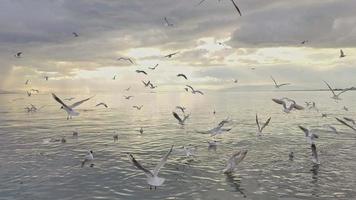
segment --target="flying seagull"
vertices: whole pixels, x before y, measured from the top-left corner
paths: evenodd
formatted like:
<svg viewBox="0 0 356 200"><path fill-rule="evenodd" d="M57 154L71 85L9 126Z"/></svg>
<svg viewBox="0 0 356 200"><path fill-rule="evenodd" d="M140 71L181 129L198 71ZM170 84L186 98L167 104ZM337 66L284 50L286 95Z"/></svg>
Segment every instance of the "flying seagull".
<svg viewBox="0 0 356 200"><path fill-rule="evenodd" d="M132 88L130 87L129 87L124 90L128 91Z"/></svg>
<svg viewBox="0 0 356 200"><path fill-rule="evenodd" d="M341 58L346 57L346 56L343 51L344 50L340 49L340 56L339 57Z"/></svg>
<svg viewBox="0 0 356 200"><path fill-rule="evenodd" d="M79 34L75 32L72 32L73 36L75 37L79 37Z"/></svg>
<svg viewBox="0 0 356 200"><path fill-rule="evenodd" d="M275 79L271 76L271 80L272 79L274 83L276 88L279 88L283 86L290 85L290 83L286 83L278 84Z"/></svg>
<svg viewBox="0 0 356 200"><path fill-rule="evenodd" d="M160 64L157 64L153 67L148 67L148 69L155 70L158 66Z"/></svg>
<svg viewBox="0 0 356 200"><path fill-rule="evenodd" d="M197 90L196 90L191 86L190 85L186 85L186 87L190 88L192 93L195 94L197 93L203 95L205 94L201 91Z"/></svg>
<svg viewBox="0 0 356 200"><path fill-rule="evenodd" d="M133 96L124 96L125 99L130 100L128 99L133 98Z"/></svg>
<svg viewBox="0 0 356 200"><path fill-rule="evenodd" d="M262 135L262 132L264 128L268 125L271 119L271 117L269 117L265 123L261 126L258 119L258 115L256 113L256 124L258 129L257 131L259 132L257 132L259 136Z"/></svg>
<svg viewBox="0 0 356 200"><path fill-rule="evenodd" d="M341 119L337 118L335 118L335 119L344 125L350 128L355 131L356 131L356 128L352 125L351 125L345 121Z"/></svg>
<svg viewBox="0 0 356 200"><path fill-rule="evenodd" d="M171 153L173 149L173 144L172 146L168 152L166 154L160 161L153 170L149 170L144 167L136 160L132 154L129 154L129 158L135 167L136 167L144 172L147 177L146 181L150 186L150 189L152 189L151 187L154 186L156 190L157 185L158 186L160 186L164 183L165 179L163 178L158 177L158 174L160 170L165 164L167 162L168 158Z"/></svg>
<svg viewBox="0 0 356 200"><path fill-rule="evenodd" d="M198 133L207 134L211 134L209 135L213 137L220 134L221 134L225 132L228 132L232 129L230 128L224 128L224 125L230 121L228 120L224 120L222 121L215 127L207 131L198 131Z"/></svg>
<svg viewBox="0 0 356 200"><path fill-rule="evenodd" d="M298 126L305 134L305 136L307 140L308 143L311 144L315 144L315 141L314 140L320 137L317 134L313 133L313 131L306 128L302 126Z"/></svg>
<svg viewBox="0 0 356 200"><path fill-rule="evenodd" d="M136 73L142 73L146 75L148 74L143 70L136 70Z"/></svg>
<svg viewBox="0 0 356 200"><path fill-rule="evenodd" d="M309 42L308 40L304 40L300 43L303 44L305 44Z"/></svg>
<svg viewBox="0 0 356 200"><path fill-rule="evenodd" d="M131 64L135 64L134 63L131 58L121 57L116 59L119 61L122 60L130 62Z"/></svg>
<svg viewBox="0 0 356 200"><path fill-rule="evenodd" d="M172 53L164 56L164 57L169 58L171 58L175 55L179 53L180 52L174 52L176 53Z"/></svg>
<svg viewBox="0 0 356 200"><path fill-rule="evenodd" d="M285 98L279 99L273 99L271 100L275 102L275 103L283 105L283 110L285 113L289 113L290 112L294 109L298 110L302 110L305 108L297 104L294 100L284 97Z"/></svg>
<svg viewBox="0 0 356 200"><path fill-rule="evenodd" d="M136 106L131 106L134 108L138 110L141 110L143 106L144 105L139 106L135 105Z"/></svg>
<svg viewBox="0 0 356 200"><path fill-rule="evenodd" d="M93 96L89 98L79 101L69 106L65 104L62 100L53 93L52 92L52 97L59 103L62 105L61 108L62 109L66 111L68 115L67 118L67 120L71 118L73 117L71 116L77 116L80 114L74 110L72 110L76 107L89 100L92 98L93 98Z"/></svg>
<svg viewBox="0 0 356 200"><path fill-rule="evenodd" d="M175 112L172 112L173 116L177 119L179 124L183 126L186 120L189 118L190 114L186 115L185 114L182 120L179 115Z"/></svg>
<svg viewBox="0 0 356 200"><path fill-rule="evenodd" d="M14 57L19 58L21 58L23 53L21 52L17 52L14 56Z"/></svg>
<svg viewBox="0 0 356 200"><path fill-rule="evenodd" d="M186 108L182 106L176 106L176 109L178 109L182 111L182 113L185 113L185 110Z"/></svg>
<svg viewBox="0 0 356 200"><path fill-rule="evenodd" d="M332 89L330 85L325 81L324 82L332 93L334 95L330 98L337 100L341 100L341 98L339 96L345 92L351 90L351 88L347 88L342 90L342 91L337 94L335 93L334 89Z"/></svg>
<svg viewBox="0 0 356 200"><path fill-rule="evenodd" d="M238 79L234 79L233 81L234 83L238 83Z"/></svg>
<svg viewBox="0 0 356 200"><path fill-rule="evenodd" d="M101 106L105 106L103 107L108 108L108 105L102 102L98 104L97 103L96 107Z"/></svg>
<svg viewBox="0 0 356 200"><path fill-rule="evenodd" d="M113 136L114 142L117 142L118 140L118 134L114 134Z"/></svg>
<svg viewBox="0 0 356 200"><path fill-rule="evenodd" d="M82 169L83 168L85 164L93 161L94 159L93 155L93 151L92 150L88 151L88 152L81 164ZM93 166L93 164L90 165Z"/></svg>
<svg viewBox="0 0 356 200"><path fill-rule="evenodd" d="M350 122L354 125L356 124L355 122L356 121L351 118L345 117L344 116L344 120Z"/></svg>
<svg viewBox="0 0 356 200"><path fill-rule="evenodd" d="M158 85L154 86L150 81L149 84L150 89L155 89L157 86Z"/></svg>
<svg viewBox="0 0 356 200"><path fill-rule="evenodd" d="M164 17L165 25L169 27L173 27L174 25L168 21L167 17Z"/></svg>
<svg viewBox="0 0 356 200"><path fill-rule="evenodd" d="M176 77L182 77L187 80L188 80L186 76L187 75L185 75L181 73L176 75L178 76Z"/></svg>
<svg viewBox="0 0 356 200"><path fill-rule="evenodd" d="M44 77L47 82L49 80L49 76L46 76Z"/></svg>
<svg viewBox="0 0 356 200"><path fill-rule="evenodd" d="M237 152L236 152L231 156L227 162L226 168L223 171L223 173L227 174L232 173L240 162L244 159L247 154L248 150L242 150Z"/></svg>
<svg viewBox="0 0 356 200"><path fill-rule="evenodd" d="M150 85L150 81L146 82L142 81L142 82L146 88L147 87Z"/></svg>

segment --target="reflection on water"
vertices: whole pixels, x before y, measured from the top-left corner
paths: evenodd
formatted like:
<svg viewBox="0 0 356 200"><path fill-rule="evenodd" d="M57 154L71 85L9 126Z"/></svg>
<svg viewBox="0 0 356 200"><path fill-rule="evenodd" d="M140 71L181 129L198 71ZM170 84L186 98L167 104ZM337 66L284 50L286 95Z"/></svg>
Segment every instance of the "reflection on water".
<svg viewBox="0 0 356 200"><path fill-rule="evenodd" d="M202 199L206 200L221 199L261 199L265 200L286 199L352 199L356 194L355 174L354 170L356 153L356 134L336 122L334 117L355 117L356 95L351 92L344 95L343 101L336 103L329 98L329 93L317 92L254 92L238 93L228 92L220 93L208 92L203 97L184 93L135 94L135 98L129 101L122 98L122 94L112 95L97 94L95 98L79 107L80 116L66 121L66 115L49 94L38 95L28 98L21 95L0 95L0 199L84 199ZM177 147L191 145L198 147L191 158L173 153L159 175L166 180L163 186L150 191L144 173L132 166L127 157L129 151L147 168L152 169L173 143ZM291 97L301 104L306 101L315 101L320 111L312 110L299 111L288 114L283 113L280 106L271 101L271 98L279 98L285 96ZM321 165L313 165L309 146L298 125L318 130L319 137L316 141ZM233 121L230 125L232 130L215 138L218 144L209 148L208 141L214 141L209 135L197 133L197 130L208 130L229 116ZM248 149L249 153L233 174L225 175L222 171L231 153L243 149ZM184 127L178 125L171 113L178 104L186 107L191 116ZM272 118L270 124L265 128L263 137L256 137L255 113ZM88 150L94 150L94 167L80 167L81 162ZM43 109L35 113L27 113L22 109L30 104L40 107L46 105ZM323 128L327 123L338 129L339 135ZM94 107L99 101L108 103L109 109ZM140 111L132 108L133 105L145 105ZM328 117L321 118L320 112L328 113ZM293 160L289 159L289 152L293 152ZM142 126L144 130L143 135L138 131ZM89 96L76 96L77 100ZM343 106L347 106L349 111L342 110ZM117 134L117 142L112 138ZM66 143L60 142L64 136ZM78 136L73 136L73 132L77 132Z"/></svg>

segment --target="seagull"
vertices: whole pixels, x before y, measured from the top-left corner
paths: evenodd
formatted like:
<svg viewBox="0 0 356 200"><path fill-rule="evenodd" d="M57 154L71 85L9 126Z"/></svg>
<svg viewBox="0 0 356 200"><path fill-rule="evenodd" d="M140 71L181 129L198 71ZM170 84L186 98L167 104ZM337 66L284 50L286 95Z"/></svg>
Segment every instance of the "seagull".
<svg viewBox="0 0 356 200"><path fill-rule="evenodd" d="M342 108L346 111L349 111L349 109L345 106Z"/></svg>
<svg viewBox="0 0 356 200"><path fill-rule="evenodd" d="M143 134L144 131L142 127L141 127L139 131L141 135L142 134Z"/></svg>
<svg viewBox="0 0 356 200"><path fill-rule="evenodd" d="M82 162L81 167L83 168L85 164L85 163L92 162L94 158L93 156L93 152L91 149L87 154ZM90 165L93 166L93 165L94 164Z"/></svg>
<svg viewBox="0 0 356 200"><path fill-rule="evenodd" d="M198 133L206 134L210 134L210 136L213 136L211 137L224 133L224 132L228 132L233 128L223 128L224 125L229 122L228 120L224 120L222 121L215 127L207 131L198 131Z"/></svg>
<svg viewBox="0 0 356 200"><path fill-rule="evenodd" d="M271 117L268 118L266 122L261 126L263 127L261 127L258 119L258 115L256 113L256 122L258 130L257 129L258 132L257 133L260 137L262 134L262 132L264 128L268 125L271 119Z"/></svg>
<svg viewBox="0 0 356 200"><path fill-rule="evenodd" d="M187 80L188 80L186 76L186 75L179 73L181 74L177 74L177 77L182 77Z"/></svg>
<svg viewBox="0 0 356 200"><path fill-rule="evenodd" d="M125 99L130 100L128 99L133 98L133 96L124 96Z"/></svg>
<svg viewBox="0 0 356 200"><path fill-rule="evenodd" d="M328 116L328 114L326 113L322 113L321 117L323 118L327 118Z"/></svg>
<svg viewBox="0 0 356 200"><path fill-rule="evenodd" d="M194 88L192 86L188 85L185 86L189 88L190 88L192 92L192 94L196 94L197 93L203 95L205 94L203 92L198 90L194 90Z"/></svg>
<svg viewBox="0 0 356 200"><path fill-rule="evenodd" d="M350 128L355 131L356 131L356 128L352 125L349 124L343 120L339 119L340 118L335 118L335 119L344 125Z"/></svg>
<svg viewBox="0 0 356 200"><path fill-rule="evenodd" d="M117 59L118 61L122 60L130 62L131 64L135 64L134 63L132 60L132 59L124 57L121 57Z"/></svg>
<svg viewBox="0 0 356 200"><path fill-rule="evenodd" d="M300 43L303 44L305 44L309 42L308 40L304 40Z"/></svg>
<svg viewBox="0 0 356 200"><path fill-rule="evenodd" d="M49 76L46 76L44 77L47 82L49 80Z"/></svg>
<svg viewBox="0 0 356 200"><path fill-rule="evenodd" d="M150 189L152 189L151 187L154 186L156 190L157 185L158 186L160 186L164 183L165 179L163 178L158 177L158 174L160 170L165 164L167 161L167 160L173 149L173 144L172 146L168 152L166 154L160 161L153 170L149 170L145 168L136 160L132 154L129 154L129 157L134 166L143 171L147 177L146 181L150 186Z"/></svg>
<svg viewBox="0 0 356 200"><path fill-rule="evenodd" d="M238 83L238 79L234 79L233 81L234 83Z"/></svg>
<svg viewBox="0 0 356 200"><path fill-rule="evenodd" d="M160 64L157 64L153 67L148 67L148 69L155 70L158 66Z"/></svg>
<svg viewBox="0 0 356 200"><path fill-rule="evenodd" d="M344 50L340 49L340 56L339 57L341 58L346 57L346 56L343 51Z"/></svg>
<svg viewBox="0 0 356 200"><path fill-rule="evenodd" d="M169 27L173 27L174 25L168 21L169 20L165 17L164 16L165 25Z"/></svg>
<svg viewBox="0 0 356 200"><path fill-rule="evenodd" d="M124 90L128 91L132 88L130 87L129 87Z"/></svg>
<svg viewBox="0 0 356 200"><path fill-rule="evenodd" d="M14 56L17 58L21 58L23 53L21 52L17 52Z"/></svg>
<svg viewBox="0 0 356 200"><path fill-rule="evenodd" d="M187 157L191 157L194 156L195 153L193 152L195 152L197 148L195 147L193 147L190 145L187 146L189 147L183 146L180 148L176 148L174 149L174 153L183 154Z"/></svg>
<svg viewBox="0 0 356 200"><path fill-rule="evenodd" d="M343 119L350 122L354 125L356 124L355 122L356 121L352 119L347 117L344 117Z"/></svg>
<svg viewBox="0 0 356 200"><path fill-rule="evenodd" d="M101 106L105 106L103 107L108 108L108 105L102 102L98 104L97 103L96 107Z"/></svg>
<svg viewBox="0 0 356 200"><path fill-rule="evenodd" d="M146 86L144 87L148 87L150 85L150 81L146 82L142 81L142 83Z"/></svg>
<svg viewBox="0 0 356 200"><path fill-rule="evenodd" d="M305 134L305 136L307 140L308 143L311 144L315 144L314 140L320 137L317 134L313 133L313 131L306 128L302 126L298 126Z"/></svg>
<svg viewBox="0 0 356 200"><path fill-rule="evenodd" d="M227 174L232 173L240 162L244 159L247 154L248 150L242 150L237 152L236 152L231 156L227 162L226 168L223 171L223 173Z"/></svg>
<svg viewBox="0 0 356 200"><path fill-rule="evenodd" d="M179 53L180 52L174 52L176 53L172 53L164 56L164 57L169 58L171 58L175 55Z"/></svg>
<svg viewBox="0 0 356 200"><path fill-rule="evenodd" d="M341 100L341 98L339 96L345 92L351 90L351 88L347 88L342 90L342 91L337 94L335 93L334 89L332 89L330 85L325 81L324 82L332 93L333 95L331 98L335 100Z"/></svg>
<svg viewBox="0 0 356 200"><path fill-rule="evenodd" d="M293 161L294 157L294 152L290 152L289 155L289 160L292 161Z"/></svg>
<svg viewBox="0 0 356 200"><path fill-rule="evenodd" d="M144 71L142 70L136 70L136 73L142 73L146 75L148 74Z"/></svg>
<svg viewBox="0 0 356 200"><path fill-rule="evenodd" d="M116 135L113 135L114 142L117 142L118 140L118 134L114 134Z"/></svg>
<svg viewBox="0 0 356 200"><path fill-rule="evenodd" d="M28 85L30 80L26 80L25 85Z"/></svg>
<svg viewBox="0 0 356 200"><path fill-rule="evenodd" d="M154 89L158 87L156 86L154 86L150 81L149 85L150 89Z"/></svg>
<svg viewBox="0 0 356 200"><path fill-rule="evenodd" d="M186 115L185 114L182 120L176 112L172 112L173 116L177 119L179 124L183 126L186 120L189 118L190 114Z"/></svg>
<svg viewBox="0 0 356 200"><path fill-rule="evenodd" d="M272 79L274 83L276 88L279 88L283 86L290 85L290 83L287 83L277 84L276 80L271 76L271 80Z"/></svg>
<svg viewBox="0 0 356 200"><path fill-rule="evenodd" d="M176 106L176 109L178 109L182 111L182 113L185 113L186 108L182 106Z"/></svg>
<svg viewBox="0 0 356 200"><path fill-rule="evenodd" d="M131 106L134 108L138 110L141 110L143 106L144 105L138 106L134 105L136 106Z"/></svg>
<svg viewBox="0 0 356 200"><path fill-rule="evenodd" d="M241 12L240 11L240 10L237 5L234 1L235 0L231 0L231 1L236 9L240 16L242 16Z"/></svg>
<svg viewBox="0 0 356 200"><path fill-rule="evenodd" d="M79 34L75 32L72 32L73 36L75 37L79 37Z"/></svg>
<svg viewBox="0 0 356 200"><path fill-rule="evenodd" d="M52 92L52 97L59 103L62 105L61 108L62 109L63 109L67 112L68 116L67 115L67 120L73 116L77 116L80 114L74 110L72 110L76 107L89 100L92 98L93 98L93 96L89 98L79 101L69 106L65 104L62 100L53 93Z"/></svg>
<svg viewBox="0 0 356 200"><path fill-rule="evenodd" d="M275 102L275 103L283 105L283 110L285 113L289 113L290 112L294 109L298 110L302 110L305 108L297 104L294 100L284 97L285 98L279 99L273 99L271 100Z"/></svg>

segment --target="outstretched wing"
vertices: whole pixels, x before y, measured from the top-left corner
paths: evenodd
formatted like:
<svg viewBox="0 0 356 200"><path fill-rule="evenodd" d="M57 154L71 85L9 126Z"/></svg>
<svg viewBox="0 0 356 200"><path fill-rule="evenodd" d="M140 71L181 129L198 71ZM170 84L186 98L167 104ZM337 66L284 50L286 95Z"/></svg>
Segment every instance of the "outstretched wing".
<svg viewBox="0 0 356 200"><path fill-rule="evenodd" d="M309 134L309 130L306 128L302 126L298 126L305 134L305 136L308 136Z"/></svg>
<svg viewBox="0 0 356 200"><path fill-rule="evenodd" d="M280 84L279 87L283 86L290 85L290 83L282 83L284 84Z"/></svg>
<svg viewBox="0 0 356 200"><path fill-rule="evenodd" d="M298 110L303 110L304 108L304 107L299 105L295 103L293 103L293 107Z"/></svg>
<svg viewBox="0 0 356 200"><path fill-rule="evenodd" d="M73 110L65 104L62 100L53 93L52 92L52 97L59 103L64 107L68 109L69 110Z"/></svg>
<svg viewBox="0 0 356 200"><path fill-rule="evenodd" d="M176 112L172 112L173 116L180 122L178 123L183 123L183 121L182 120Z"/></svg>
<svg viewBox="0 0 356 200"><path fill-rule="evenodd" d="M203 95L205 94L201 91L199 90L196 90L195 93L199 93L199 94Z"/></svg>
<svg viewBox="0 0 356 200"><path fill-rule="evenodd" d="M70 106L72 108L74 108L89 100L93 98L95 96L91 96L93 97L90 97L86 99L79 101L75 103Z"/></svg>
<svg viewBox="0 0 356 200"><path fill-rule="evenodd" d="M335 119L344 125L354 130L355 132L356 130L355 128L344 121L336 117Z"/></svg>
<svg viewBox="0 0 356 200"><path fill-rule="evenodd" d="M187 77L183 74L178 74L177 76L179 77L180 76L187 80Z"/></svg>
<svg viewBox="0 0 356 200"><path fill-rule="evenodd" d="M271 76L270 76L273 81L276 87L278 85L274 78Z"/></svg>
<svg viewBox="0 0 356 200"><path fill-rule="evenodd" d="M338 96L347 91L351 90L353 88L348 88L344 89L340 92L339 91Z"/></svg>
<svg viewBox="0 0 356 200"><path fill-rule="evenodd" d="M283 100L273 98L272 101L273 101L278 104L282 104L281 105L285 104Z"/></svg>
<svg viewBox="0 0 356 200"><path fill-rule="evenodd" d="M165 164L167 160L173 149L173 144L170 149L166 154L157 165L154 169L153 171L153 175L156 176L157 176L160 170Z"/></svg>
<svg viewBox="0 0 356 200"><path fill-rule="evenodd" d="M194 88L192 86L188 85L185 86L189 88L193 91L194 91Z"/></svg>
<svg viewBox="0 0 356 200"><path fill-rule="evenodd" d="M147 176L151 176L153 177L154 175L151 171L145 168L134 158L132 154L129 154L129 157L134 166L143 171Z"/></svg>
<svg viewBox="0 0 356 200"><path fill-rule="evenodd" d="M323 82L328 86L329 90L333 93L334 96L335 94L335 92L334 91L329 84L325 81Z"/></svg>
<svg viewBox="0 0 356 200"><path fill-rule="evenodd" d="M231 0L231 1L238 12L241 17L242 15L240 9L238 7L234 1L235 0Z"/></svg>
<svg viewBox="0 0 356 200"><path fill-rule="evenodd" d="M259 131L261 131L260 125L258 119L258 115L256 113L256 123Z"/></svg>
<svg viewBox="0 0 356 200"><path fill-rule="evenodd" d="M261 131L268 125L271 119L271 117L269 117L267 121L265 123L261 128Z"/></svg>

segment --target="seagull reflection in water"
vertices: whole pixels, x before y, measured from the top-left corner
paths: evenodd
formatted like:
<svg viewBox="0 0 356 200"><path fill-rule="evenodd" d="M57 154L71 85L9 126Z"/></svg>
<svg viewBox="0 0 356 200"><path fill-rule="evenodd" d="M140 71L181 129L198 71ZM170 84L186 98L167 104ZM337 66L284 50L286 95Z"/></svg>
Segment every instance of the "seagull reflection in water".
<svg viewBox="0 0 356 200"><path fill-rule="evenodd" d="M231 173L229 173L224 175L226 175L226 182L233 188L238 192L245 198L247 197L243 190L245 189L241 188L241 180L233 174Z"/></svg>

